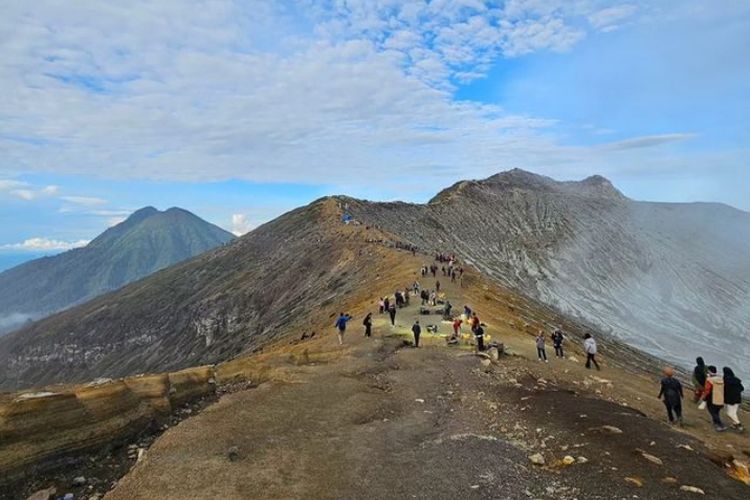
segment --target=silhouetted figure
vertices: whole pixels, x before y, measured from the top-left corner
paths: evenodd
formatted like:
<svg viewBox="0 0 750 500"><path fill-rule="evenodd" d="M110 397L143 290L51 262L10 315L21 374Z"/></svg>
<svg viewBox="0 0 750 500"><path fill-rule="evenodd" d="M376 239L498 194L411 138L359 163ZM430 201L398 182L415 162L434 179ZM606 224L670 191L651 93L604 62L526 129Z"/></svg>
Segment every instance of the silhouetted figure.
<svg viewBox="0 0 750 500"><path fill-rule="evenodd" d="M395 304L391 304L389 308L389 313L390 319L392 326L395 326L396 308Z"/></svg>
<svg viewBox="0 0 750 500"><path fill-rule="evenodd" d="M669 422L674 423L676 422L682 425L682 400L684 396L682 385L674 376L674 370L670 367L666 367L663 372L665 376L661 380L661 386L658 398L662 398L666 408Z"/></svg>
<svg viewBox="0 0 750 500"><path fill-rule="evenodd" d="M419 340L421 332L421 328L419 324L419 321L417 320L412 327L412 331L414 336L414 341L415 347L419 348Z"/></svg>
<svg viewBox="0 0 750 500"><path fill-rule="evenodd" d="M364 333L365 337L371 337L372 331L372 313L368 313L363 321L363 325L365 329Z"/></svg>

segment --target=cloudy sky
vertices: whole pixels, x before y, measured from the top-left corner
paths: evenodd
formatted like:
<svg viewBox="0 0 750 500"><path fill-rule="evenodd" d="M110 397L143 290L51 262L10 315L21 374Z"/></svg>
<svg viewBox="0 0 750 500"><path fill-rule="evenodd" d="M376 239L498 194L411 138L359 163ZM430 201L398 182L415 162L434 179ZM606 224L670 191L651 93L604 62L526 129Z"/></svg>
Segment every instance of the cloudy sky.
<svg viewBox="0 0 750 500"><path fill-rule="evenodd" d="M371 0L327 1L131 0L127 2L84 0L7 0L0 21L0 265L82 244L138 207L182 207L239 234L288 209L326 194L345 193L366 198L424 201L441 188L463 178L481 178L516 166L565 180L603 174L632 198L665 201L717 200L750 211L750 63L750 2L728 0L623 2L606 0L408 1Z"/></svg>

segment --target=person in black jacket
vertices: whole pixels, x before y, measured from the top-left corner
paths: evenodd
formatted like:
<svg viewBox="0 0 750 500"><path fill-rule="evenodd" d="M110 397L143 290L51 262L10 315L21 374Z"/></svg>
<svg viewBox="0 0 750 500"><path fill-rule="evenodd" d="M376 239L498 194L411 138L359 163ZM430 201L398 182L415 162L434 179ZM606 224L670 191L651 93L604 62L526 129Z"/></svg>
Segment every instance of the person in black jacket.
<svg viewBox="0 0 750 500"><path fill-rule="evenodd" d="M363 326L365 327L365 331L364 333L365 337L371 337L372 331L372 313L368 313L364 320L363 321Z"/></svg>
<svg viewBox="0 0 750 500"><path fill-rule="evenodd" d="M677 422L682 427L682 407L683 391L681 383L674 376L674 370L670 367L663 369L664 376L661 380L661 387L658 398L662 398L667 410L668 419L671 424Z"/></svg>
<svg viewBox="0 0 750 500"><path fill-rule="evenodd" d="M744 389L741 381L728 366L723 368L724 380L724 397L727 416L731 422L731 427L736 430L742 432L744 428L738 418L737 413L742 400L742 393Z"/></svg>
<svg viewBox="0 0 750 500"><path fill-rule="evenodd" d="M420 347L419 346L419 340L421 332L421 328L419 324L419 323L418 319L414 324L412 328L412 331L414 335L414 343L416 348Z"/></svg>
<svg viewBox="0 0 750 500"><path fill-rule="evenodd" d="M695 402L698 402L704 390L705 385L707 377L707 367L702 357L696 357L696 365L693 371L694 399Z"/></svg>

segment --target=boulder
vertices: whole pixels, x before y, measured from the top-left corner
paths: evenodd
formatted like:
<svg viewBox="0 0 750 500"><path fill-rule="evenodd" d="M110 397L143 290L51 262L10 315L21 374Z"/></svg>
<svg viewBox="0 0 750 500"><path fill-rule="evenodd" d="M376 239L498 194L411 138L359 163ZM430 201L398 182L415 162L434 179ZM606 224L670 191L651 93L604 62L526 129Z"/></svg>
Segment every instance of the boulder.
<svg viewBox="0 0 750 500"><path fill-rule="evenodd" d="M51 487L49 488L37 491L27 498L27 500L49 500L55 497L56 491L57 491L55 487Z"/></svg>
<svg viewBox="0 0 750 500"><path fill-rule="evenodd" d="M536 453L528 457L531 463L538 466L543 466L547 463L543 455L539 453Z"/></svg>
<svg viewBox="0 0 750 500"><path fill-rule="evenodd" d="M79 476L74 478L72 482L72 486L76 487L80 487L84 486L87 482L86 478L83 476Z"/></svg>
<svg viewBox="0 0 750 500"><path fill-rule="evenodd" d="M682 491L699 494L701 495L705 495L705 493L702 489L692 486L686 485L682 485L680 488L681 492Z"/></svg>

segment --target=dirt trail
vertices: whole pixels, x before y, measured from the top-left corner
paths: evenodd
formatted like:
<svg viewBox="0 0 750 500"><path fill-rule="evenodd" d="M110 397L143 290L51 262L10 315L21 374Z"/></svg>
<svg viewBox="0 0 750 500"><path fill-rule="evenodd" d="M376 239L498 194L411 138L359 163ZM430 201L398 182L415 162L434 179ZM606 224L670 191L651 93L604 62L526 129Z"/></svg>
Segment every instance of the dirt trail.
<svg viewBox="0 0 750 500"><path fill-rule="evenodd" d="M748 487L732 479L701 452L703 446L693 438L616 403L573 384L588 375L578 364L561 361L539 366L522 356L505 356L498 365L487 366L466 347L446 348L443 339L424 333L420 350L403 346L412 323L418 317L423 325L439 322L438 316L418 316L418 301L413 298L410 307L398 311L396 328L388 325L385 315L376 315L373 339L362 338L361 317L351 321L341 359L327 364L302 364L290 361L286 369L294 383L267 382L256 389L225 395L218 403L166 432L148 451L145 458L104 497L109 500L151 499L412 498L430 499L489 498L687 498L680 485L695 486L718 498L747 498ZM456 309L462 305L467 291L440 279ZM505 339L515 353L527 354L531 341L524 338ZM547 467L533 466L528 457L535 452L545 456ZM559 462L567 454L587 460L564 468ZM320 342L336 343L333 327ZM488 332L499 331L489 314ZM661 460L661 466L644 457L644 452ZM238 458L231 461L227 453L235 446ZM621 433L603 430L604 425L616 427ZM427 279L422 284L432 286L435 280ZM662 482L670 476L675 483Z"/></svg>

